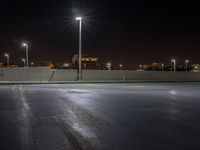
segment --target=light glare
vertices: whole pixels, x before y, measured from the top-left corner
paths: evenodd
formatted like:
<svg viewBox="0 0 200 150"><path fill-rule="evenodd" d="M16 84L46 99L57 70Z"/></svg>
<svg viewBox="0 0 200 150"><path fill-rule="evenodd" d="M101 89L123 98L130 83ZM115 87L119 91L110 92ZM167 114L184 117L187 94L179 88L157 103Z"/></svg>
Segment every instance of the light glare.
<svg viewBox="0 0 200 150"><path fill-rule="evenodd" d="M25 43L23 43L23 46L27 46L27 44Z"/></svg>
<svg viewBox="0 0 200 150"><path fill-rule="evenodd" d="M82 19L82 17L76 17L76 20L81 21Z"/></svg>

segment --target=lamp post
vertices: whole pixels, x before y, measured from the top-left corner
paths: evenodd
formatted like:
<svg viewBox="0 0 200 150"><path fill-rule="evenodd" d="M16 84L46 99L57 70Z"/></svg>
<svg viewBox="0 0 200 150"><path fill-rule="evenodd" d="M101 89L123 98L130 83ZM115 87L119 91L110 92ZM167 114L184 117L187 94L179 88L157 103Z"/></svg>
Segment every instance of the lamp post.
<svg viewBox="0 0 200 150"><path fill-rule="evenodd" d="M31 67L33 67L34 66L34 62L31 62Z"/></svg>
<svg viewBox="0 0 200 150"><path fill-rule="evenodd" d="M126 81L126 79L123 69L123 64L119 64L120 69L123 76L123 80Z"/></svg>
<svg viewBox="0 0 200 150"><path fill-rule="evenodd" d="M9 69L9 56L10 58L9 54L6 53L4 56L6 57L7 61L7 66Z"/></svg>
<svg viewBox="0 0 200 150"><path fill-rule="evenodd" d="M161 64L162 71L164 71L164 64Z"/></svg>
<svg viewBox="0 0 200 150"><path fill-rule="evenodd" d="M188 70L188 66L189 60L185 60L186 66L186 72Z"/></svg>
<svg viewBox="0 0 200 150"><path fill-rule="evenodd" d="M123 65L121 64L119 64L120 71L121 70L123 69Z"/></svg>
<svg viewBox="0 0 200 150"><path fill-rule="evenodd" d="M176 70L176 60L174 59L170 60L173 62L174 66L174 73Z"/></svg>
<svg viewBox="0 0 200 150"><path fill-rule="evenodd" d="M24 67L25 67L25 63L26 61L23 57L22 62L24 63Z"/></svg>
<svg viewBox="0 0 200 150"><path fill-rule="evenodd" d="M82 62L81 63L82 59L81 44L82 44L81 41L82 43L81 39L82 41L81 37L82 27L82 17L76 17L76 20L79 21L79 60L78 75L78 80L81 81L82 77L81 64Z"/></svg>
<svg viewBox="0 0 200 150"><path fill-rule="evenodd" d="M29 64L28 59L29 61L28 56L28 48L29 50L28 44L24 43L23 44L23 45L26 49L26 63L27 69L29 66Z"/></svg>
<svg viewBox="0 0 200 150"><path fill-rule="evenodd" d="M109 72L111 69L111 63L109 61L106 65L106 66Z"/></svg>

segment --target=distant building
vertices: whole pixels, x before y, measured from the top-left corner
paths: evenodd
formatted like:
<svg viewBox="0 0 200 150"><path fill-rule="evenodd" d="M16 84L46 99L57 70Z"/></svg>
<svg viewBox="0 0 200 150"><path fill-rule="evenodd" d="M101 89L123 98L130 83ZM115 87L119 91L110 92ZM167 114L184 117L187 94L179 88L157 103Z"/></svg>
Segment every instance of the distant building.
<svg viewBox="0 0 200 150"><path fill-rule="evenodd" d="M0 68L2 68L5 67L3 68L7 67L7 64L3 63L0 62ZM19 66L13 63L10 63L9 67L16 68L14 67L18 67Z"/></svg>
<svg viewBox="0 0 200 150"><path fill-rule="evenodd" d="M19 66L15 64L11 64L10 63L9 67L15 68Z"/></svg>
<svg viewBox="0 0 200 150"><path fill-rule="evenodd" d="M96 56L85 55L82 55L82 68L85 69L98 69L99 67L98 59L99 60ZM80 55L76 54L72 57L72 60L73 68L78 68L78 62L79 56Z"/></svg>
<svg viewBox="0 0 200 150"><path fill-rule="evenodd" d="M2 68L4 64L0 62L0 68Z"/></svg>
<svg viewBox="0 0 200 150"><path fill-rule="evenodd" d="M55 68L55 66L56 66L54 62L50 61L45 61L41 62L39 66L42 67L47 67L53 69L51 68Z"/></svg>
<svg viewBox="0 0 200 150"><path fill-rule="evenodd" d="M140 69L143 69L147 71L157 71L162 70L162 64L160 63L153 63L151 64L146 64L142 65L142 68Z"/></svg>
<svg viewBox="0 0 200 150"><path fill-rule="evenodd" d="M200 72L200 64L192 64L192 72Z"/></svg>

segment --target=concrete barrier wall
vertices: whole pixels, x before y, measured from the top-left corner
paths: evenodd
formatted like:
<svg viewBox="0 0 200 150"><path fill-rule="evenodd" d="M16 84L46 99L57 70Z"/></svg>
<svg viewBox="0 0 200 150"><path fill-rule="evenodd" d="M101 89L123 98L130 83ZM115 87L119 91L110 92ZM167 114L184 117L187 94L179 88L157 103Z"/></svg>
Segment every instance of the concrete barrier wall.
<svg viewBox="0 0 200 150"><path fill-rule="evenodd" d="M48 80L51 81L76 81L77 79L77 70L54 70L55 74L52 76L52 80Z"/></svg>
<svg viewBox="0 0 200 150"><path fill-rule="evenodd" d="M159 72L151 71L138 71L114 70L110 71L106 70L83 70L82 75L83 82L84 81L122 81L126 80L128 81L137 80L158 81L200 81L200 73L186 72L163 72L157 71ZM23 81L28 82L28 81L39 82L46 82L67 81L76 81L77 79L77 70L57 70L45 68L3 68L5 69L0 69L0 82L6 82L10 81L17 82Z"/></svg>
<svg viewBox="0 0 200 150"><path fill-rule="evenodd" d="M165 81L200 81L200 73L188 72L172 72L168 71L164 72L158 71L160 72L152 71L147 71L143 72L137 71L125 71L125 75L128 81L129 80L148 80Z"/></svg>
<svg viewBox="0 0 200 150"><path fill-rule="evenodd" d="M97 80L123 80L123 75L121 71L114 70L110 71L106 70L84 70L82 74L83 81L84 80L88 81Z"/></svg>
<svg viewBox="0 0 200 150"><path fill-rule="evenodd" d="M3 73L4 74L0 77L0 81L43 81L48 80L49 76L50 76L51 72L49 69L43 68L33 68L29 69L25 68L4 68L6 69L1 69Z"/></svg>
<svg viewBox="0 0 200 150"><path fill-rule="evenodd" d="M3 68L5 69L0 69L0 81L32 81L43 82L60 81L75 81L77 72L76 70L57 70L45 68Z"/></svg>
<svg viewBox="0 0 200 150"><path fill-rule="evenodd" d="M85 70L83 73L83 80L91 81L94 80L98 79L101 80L136 80L144 80L167 81L200 81L200 73L188 72L172 72L168 71L164 72L158 71L129 71L123 70L125 71L117 70L110 71L104 70L95 71L89 70Z"/></svg>

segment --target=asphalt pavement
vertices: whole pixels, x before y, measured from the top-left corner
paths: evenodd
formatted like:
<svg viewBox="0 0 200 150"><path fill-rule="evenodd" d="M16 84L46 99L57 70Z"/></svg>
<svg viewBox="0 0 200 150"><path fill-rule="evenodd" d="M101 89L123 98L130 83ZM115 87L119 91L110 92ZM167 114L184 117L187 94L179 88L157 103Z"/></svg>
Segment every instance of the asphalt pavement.
<svg viewBox="0 0 200 150"><path fill-rule="evenodd" d="M141 83L89 84L48 84L0 85L0 150L200 150L200 83L192 83Z"/></svg>

